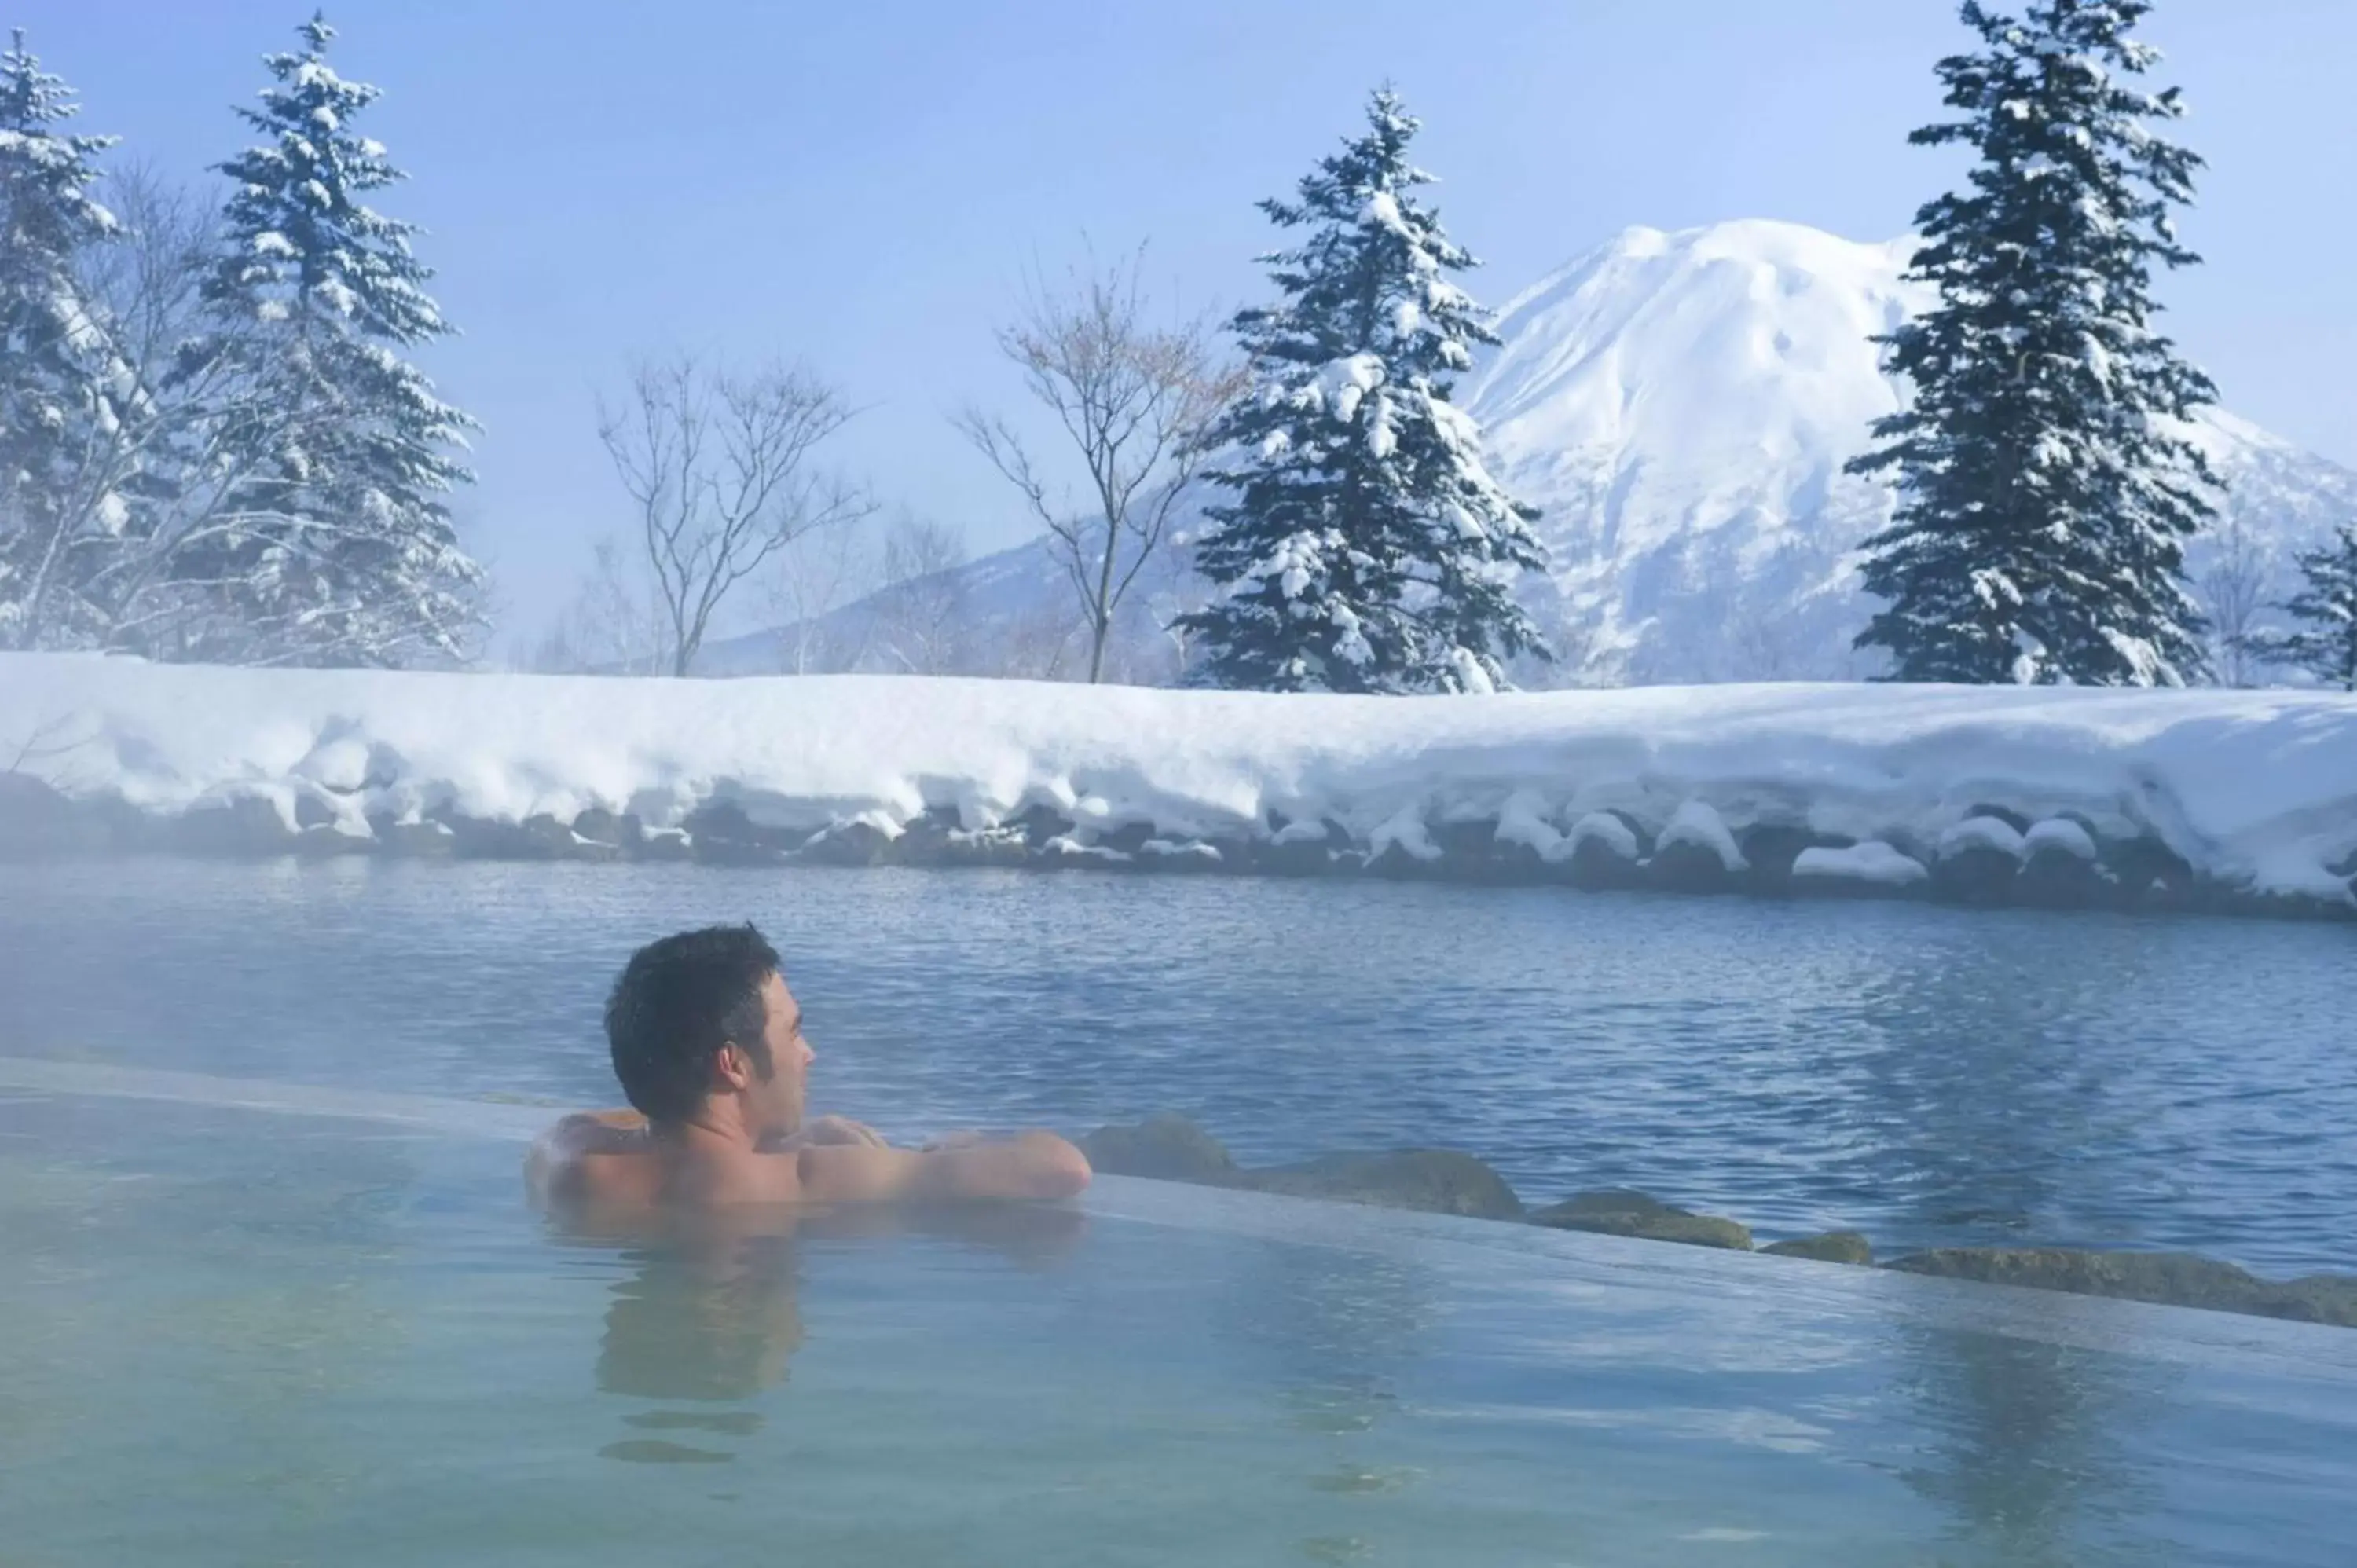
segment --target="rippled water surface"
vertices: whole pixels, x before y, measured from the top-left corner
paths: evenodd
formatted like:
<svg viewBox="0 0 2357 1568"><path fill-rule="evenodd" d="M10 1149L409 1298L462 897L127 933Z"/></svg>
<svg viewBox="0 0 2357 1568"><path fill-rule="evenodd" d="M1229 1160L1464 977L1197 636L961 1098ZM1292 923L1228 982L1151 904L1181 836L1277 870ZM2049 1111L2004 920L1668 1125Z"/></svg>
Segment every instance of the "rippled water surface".
<svg viewBox="0 0 2357 1568"><path fill-rule="evenodd" d="M605 984L634 943L686 923L752 918L783 949L819 1051L818 1101L902 1132L1034 1122L1075 1130L1168 1107L1196 1115L1249 1161L1350 1146L1437 1143L1485 1155L1534 1203L1579 1187L1624 1184L1749 1221L1765 1235L1857 1226L1886 1248L1964 1240L2195 1248L2272 1274L2357 1269L2357 932L2333 926L1971 912L1892 905L1813 905L1409 885L971 873L744 871L674 866L119 864L0 868L0 1051L453 1096L524 1095L578 1104L615 1099L596 1020Z"/></svg>

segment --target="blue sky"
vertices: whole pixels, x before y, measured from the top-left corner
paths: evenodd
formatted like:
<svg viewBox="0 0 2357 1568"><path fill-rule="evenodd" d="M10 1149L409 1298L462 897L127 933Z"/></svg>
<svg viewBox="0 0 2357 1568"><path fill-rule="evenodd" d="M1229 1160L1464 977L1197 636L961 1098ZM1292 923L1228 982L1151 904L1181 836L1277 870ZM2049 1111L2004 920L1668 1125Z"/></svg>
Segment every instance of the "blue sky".
<svg viewBox="0 0 2357 1568"><path fill-rule="evenodd" d="M990 342L1028 266L1149 242L1149 279L1163 297L1196 309L1251 298L1269 231L1252 203L1282 191L1356 122L1367 89L1388 77L1428 125L1419 147L1452 231L1490 263L1472 286L1493 305L1630 223L1674 228L1747 216L1797 220L1864 240L1896 235L1957 166L1904 139L1938 109L1932 61L1966 40L1946 0L1526 0L1504 3L1053 0L763 5L749 1L350 0L330 8L338 70L386 91L364 125L414 177L380 205L432 231L419 245L462 337L427 360L447 394L483 421L468 538L499 572L513 635L543 624L569 593L597 536L628 521L593 428L596 392L619 386L632 355L682 346L738 359L800 358L835 380L865 411L839 439L835 459L887 502L964 526L977 553L1025 532L1010 496L946 421L965 402L1014 404L1018 392ZM2182 134L2212 165L2184 230L2209 264L2163 281L2170 328L2237 412L2329 456L2357 464L2357 316L2348 302L2357 219L2349 187L2345 69L2357 55L2357 5L2345 0L2163 0L2145 29L2195 105ZM245 140L229 109L264 84L261 53L288 46L307 6L237 0L0 0L0 15L81 92L84 129L124 134L126 153L192 179Z"/></svg>

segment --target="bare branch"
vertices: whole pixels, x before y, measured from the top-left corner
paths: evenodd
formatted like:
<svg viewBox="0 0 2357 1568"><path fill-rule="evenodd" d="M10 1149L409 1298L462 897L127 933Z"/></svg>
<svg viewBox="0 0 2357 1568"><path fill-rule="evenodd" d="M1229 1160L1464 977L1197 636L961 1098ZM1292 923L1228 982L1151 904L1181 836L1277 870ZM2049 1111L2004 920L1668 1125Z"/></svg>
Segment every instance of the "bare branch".
<svg viewBox="0 0 2357 1568"><path fill-rule="evenodd" d="M598 435L634 507L638 534L668 622L672 673L688 673L717 613L732 591L780 551L804 534L866 515L873 509L862 492L838 479L813 471L814 450L849 419L853 412L832 386L800 367L774 365L748 375L715 370L684 354L637 367L623 407L598 403Z"/></svg>
<svg viewBox="0 0 2357 1568"><path fill-rule="evenodd" d="M904 514L894 522L884 542L882 572L887 585L871 600L878 648L888 668L902 673L937 675L965 672L972 630L964 582L960 571L968 557L963 534L954 527Z"/></svg>
<svg viewBox="0 0 2357 1568"><path fill-rule="evenodd" d="M2276 569L2266 541L2253 534L2238 510L2231 509L2209 541L2212 561L2198 582L2212 636L2212 667L2221 683L2234 688L2253 684L2267 660L2263 639L2257 635Z"/></svg>
<svg viewBox="0 0 2357 1568"><path fill-rule="evenodd" d="M624 549L617 540L606 536L593 545L593 569L580 580L573 597L529 656L529 667L545 672L592 672L628 675L659 675L670 667L671 645L664 606L650 582L630 569Z"/></svg>
<svg viewBox="0 0 2357 1568"><path fill-rule="evenodd" d="M0 505L16 527L13 640L24 647L110 647L122 600L100 576L169 545L161 496L173 488L165 478L210 402L170 384L175 354L196 323L200 260L209 237L206 217L193 199L135 164L112 172L104 197L120 225L107 242L78 249L70 295L104 388L99 419L50 455L27 505L11 505L10 484L0 480Z"/></svg>
<svg viewBox="0 0 2357 1568"><path fill-rule="evenodd" d="M1089 680L1103 679L1108 640L1118 609L1170 526L1206 454L1200 438L1243 384L1240 375L1218 363L1208 316L1157 328L1141 285L1144 248L1120 261L1074 269L1054 288L1034 276L1013 322L996 335L1001 352L1018 369L1027 394L1051 416L1077 459L1081 477L1071 488L1053 487L1008 422L970 408L954 419L957 428L1014 488L1042 527L1074 590L1091 634Z"/></svg>
<svg viewBox="0 0 2357 1568"><path fill-rule="evenodd" d="M778 668L793 674L834 672L855 669L866 649L866 618L844 615L845 607L866 592L874 565L859 517L854 516L809 529L778 553L768 596L779 622Z"/></svg>
<svg viewBox="0 0 2357 1568"><path fill-rule="evenodd" d="M14 774L22 771L27 764L68 755L91 744L97 736L98 727L94 722L91 733L76 736L72 735L78 714L65 714L40 723L16 749L13 758L5 768L0 768L0 774Z"/></svg>

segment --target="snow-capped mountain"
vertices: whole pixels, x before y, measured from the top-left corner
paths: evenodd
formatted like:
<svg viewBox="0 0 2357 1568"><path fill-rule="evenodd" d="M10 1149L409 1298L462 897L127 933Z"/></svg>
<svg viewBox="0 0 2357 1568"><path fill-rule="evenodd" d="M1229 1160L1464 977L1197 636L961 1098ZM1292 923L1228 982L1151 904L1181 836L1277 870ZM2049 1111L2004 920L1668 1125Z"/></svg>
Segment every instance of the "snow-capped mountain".
<svg viewBox="0 0 2357 1568"><path fill-rule="evenodd" d="M1513 494L1544 509L1539 529L1554 557L1549 584L1533 585L1536 607L1557 627L1558 665L1516 671L1533 684L1863 677L1877 666L1849 646L1870 612L1857 587L1854 550L1889 516L1890 490L1841 470L1871 443L1869 425L1901 399L1872 340L1925 304L1925 292L1901 279L1912 241L1862 244L1798 224L1747 220L1675 232L1633 227L1539 282L1500 312L1501 342L1458 389L1458 401L1481 423L1491 467ZM2289 554L2357 512L2357 473L2303 451L2225 412L2207 410L2192 431L2228 485L2217 528L2188 554L2197 595L2269 602L2288 593ZM1070 590L1036 542L974 563L965 572L994 622Z"/></svg>
<svg viewBox="0 0 2357 1568"><path fill-rule="evenodd" d="M1541 507L1566 628L1559 652L1570 671L1590 680L1679 681L1862 673L1846 646L1864 618L1850 591L1845 555L1889 514L1887 489L1841 474L1843 463L1867 445L1870 422L1899 405L1871 338L1904 320L1921 296L1900 279L1909 244L1861 245L1797 225L1748 220L1674 234L1635 227L1549 276L1505 306L1497 324L1503 341L1459 393L1482 425L1492 471L1519 497Z"/></svg>
<svg viewBox="0 0 2357 1568"><path fill-rule="evenodd" d="M1520 497L1541 506L1564 618L1566 672L1598 681L1697 681L1860 675L1873 667L1848 644L1869 613L1857 590L1852 552L1891 511L1888 488L1842 474L1845 462L1869 447L1871 421L1898 408L1903 388L1882 371L1877 336L1927 303L1926 291L1901 279L1913 242L1861 244L1801 225L1752 220L1671 233L1633 227L1524 292L1500 314L1501 343L1460 393L1483 425L1492 468ZM2357 515L2357 474L2303 452L2226 413L2206 411L2193 433L2228 484L2219 527L2243 534L2243 564L2279 577L2288 545L2309 543L2337 518ZM2201 542L2188 563L2198 590L2215 572L2218 550Z"/></svg>

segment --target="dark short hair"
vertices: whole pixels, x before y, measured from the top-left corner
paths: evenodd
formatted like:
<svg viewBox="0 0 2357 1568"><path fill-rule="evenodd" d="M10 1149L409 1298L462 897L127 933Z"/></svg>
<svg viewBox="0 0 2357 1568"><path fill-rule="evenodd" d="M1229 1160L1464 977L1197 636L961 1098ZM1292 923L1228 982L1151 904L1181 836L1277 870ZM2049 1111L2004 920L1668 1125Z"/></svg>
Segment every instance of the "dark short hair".
<svg viewBox="0 0 2357 1568"><path fill-rule="evenodd" d="M708 1095L712 1062L725 1046L734 1044L748 1055L762 1079L774 1070L765 1036L767 1021L762 985L780 966L778 953L752 925L688 930L650 943L632 954L608 996L604 1016L614 1070L630 1104L651 1122L675 1122L694 1113Z"/></svg>

